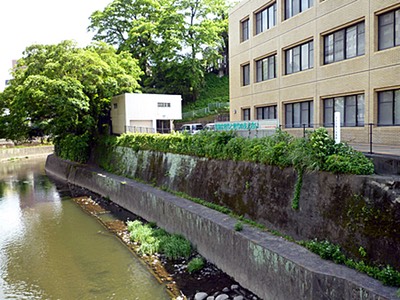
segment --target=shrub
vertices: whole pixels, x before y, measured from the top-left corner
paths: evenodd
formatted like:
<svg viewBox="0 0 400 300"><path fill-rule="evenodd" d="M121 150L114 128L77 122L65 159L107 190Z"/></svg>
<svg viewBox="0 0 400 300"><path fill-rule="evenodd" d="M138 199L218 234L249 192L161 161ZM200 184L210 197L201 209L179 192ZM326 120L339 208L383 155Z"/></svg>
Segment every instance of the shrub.
<svg viewBox="0 0 400 300"><path fill-rule="evenodd" d="M197 156L218 159L228 159L238 161L247 161L259 163L264 163L281 167L293 166L298 172L318 170L323 170L336 173L365 174L372 174L374 169L372 162L361 153L343 143L336 144L325 128L319 128L312 132L307 132L306 138L295 138L286 132L278 129L275 134L269 137L250 139L236 136L234 132L204 131L194 135L190 135L186 133L173 133L168 135L154 134L125 134L117 138L111 146L115 145L129 147L135 150L149 150ZM108 165L113 165L109 161Z"/></svg>
<svg viewBox="0 0 400 300"><path fill-rule="evenodd" d="M162 240L160 244L160 248L161 252L165 254L165 256L169 259L174 259L174 260L182 257L187 258L190 256L192 250L190 242L186 240L183 236L175 234L174 235L170 235L166 237Z"/></svg>
<svg viewBox="0 0 400 300"><path fill-rule="evenodd" d="M237 222L234 226L235 231L241 231L243 230L243 226L242 222L238 221L240 222Z"/></svg>
<svg viewBox="0 0 400 300"><path fill-rule="evenodd" d="M201 258L194 258L188 263L187 268L188 272L191 273L196 272L202 269L203 269L204 265L204 260Z"/></svg>

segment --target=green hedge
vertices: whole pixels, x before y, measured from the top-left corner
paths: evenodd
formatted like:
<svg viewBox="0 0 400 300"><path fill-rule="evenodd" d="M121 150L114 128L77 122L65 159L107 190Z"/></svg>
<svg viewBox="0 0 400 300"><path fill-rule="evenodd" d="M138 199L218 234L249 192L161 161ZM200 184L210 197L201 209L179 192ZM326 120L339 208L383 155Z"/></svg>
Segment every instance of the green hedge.
<svg viewBox="0 0 400 300"><path fill-rule="evenodd" d="M203 131L194 135L174 133L168 135L156 134L125 134L117 138L109 138L106 142L108 147L113 146L120 146L129 147L135 150L148 150L175 153L215 159L254 162L284 167L293 166L298 172L320 170L336 173L345 173L363 175L373 174L374 168L372 161L356 150L344 143L336 144L325 128L319 128L307 134L305 138L295 138L284 131L277 130L275 134L269 137L250 139L239 137L233 132Z"/></svg>

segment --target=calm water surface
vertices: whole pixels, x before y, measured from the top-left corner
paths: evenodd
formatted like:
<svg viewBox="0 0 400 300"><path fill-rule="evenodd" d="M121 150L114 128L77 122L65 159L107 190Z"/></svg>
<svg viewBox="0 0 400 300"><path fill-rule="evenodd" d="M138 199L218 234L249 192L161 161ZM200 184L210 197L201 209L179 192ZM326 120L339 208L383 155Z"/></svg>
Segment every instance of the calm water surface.
<svg viewBox="0 0 400 300"><path fill-rule="evenodd" d="M0 162L0 299L142 299L146 300L159 299L169 299L165 289L116 237L106 231L104 227L94 218L86 214L71 198L60 195L55 186L46 176L44 170L45 159L33 159L14 162Z"/></svg>

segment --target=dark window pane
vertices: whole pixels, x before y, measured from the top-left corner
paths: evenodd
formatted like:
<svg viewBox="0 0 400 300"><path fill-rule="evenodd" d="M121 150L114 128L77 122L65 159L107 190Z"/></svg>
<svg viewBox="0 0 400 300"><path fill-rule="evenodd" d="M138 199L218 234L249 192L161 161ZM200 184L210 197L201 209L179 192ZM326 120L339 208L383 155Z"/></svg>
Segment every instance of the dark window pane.
<svg viewBox="0 0 400 300"><path fill-rule="evenodd" d="M326 99L324 102L324 126L329 127L333 126L333 111L334 113L333 104L334 103L333 99Z"/></svg>
<svg viewBox="0 0 400 300"><path fill-rule="evenodd" d="M355 126L356 124L356 96L350 96L345 98L345 106L344 125L347 126Z"/></svg>
<svg viewBox="0 0 400 300"><path fill-rule="evenodd" d="M293 72L297 72L300 71L300 47L298 46L293 48Z"/></svg>
<svg viewBox="0 0 400 300"><path fill-rule="evenodd" d="M390 12L379 16L379 50L384 49L395 46L394 45L394 40L393 42L394 32L394 12Z"/></svg>
<svg viewBox="0 0 400 300"><path fill-rule="evenodd" d="M333 36L335 35L331 34L326 36L325 37L324 41L325 45L324 54L325 63L327 64L333 62L334 43L332 42L334 41Z"/></svg>
<svg viewBox="0 0 400 300"><path fill-rule="evenodd" d="M400 9L399 9L395 11L395 45L398 46L400 45Z"/></svg>
<svg viewBox="0 0 400 300"><path fill-rule="evenodd" d="M385 92L380 92L378 98L379 103L378 104L378 121L379 125L392 125L393 123L393 91L389 91Z"/></svg>
<svg viewBox="0 0 400 300"><path fill-rule="evenodd" d="M300 120L300 103L294 103L293 106L293 126L296 127L300 127L301 123L300 125L301 118Z"/></svg>
<svg viewBox="0 0 400 300"><path fill-rule="evenodd" d="M400 125L400 89L394 91L394 124L396 125Z"/></svg>
<svg viewBox="0 0 400 300"><path fill-rule="evenodd" d="M302 102L301 105L301 123L302 127L303 125L308 126L310 124L309 115L309 102Z"/></svg>
<svg viewBox="0 0 400 300"><path fill-rule="evenodd" d="M263 71L263 65L262 60L258 60L260 61L256 61L256 81L259 82L263 80L263 75L262 77Z"/></svg>
<svg viewBox="0 0 400 300"><path fill-rule="evenodd" d="M293 116L293 106L292 104L289 104L285 105L285 107L286 112L285 115L285 123L286 127L290 127L289 128L293 127L293 120L292 122Z"/></svg>
<svg viewBox="0 0 400 300"><path fill-rule="evenodd" d="M358 33L357 42L357 55L361 55L365 54L365 23L363 22L357 25L357 35Z"/></svg>
<svg viewBox="0 0 400 300"><path fill-rule="evenodd" d="M334 33L334 61L339 61L344 59L344 40L345 32L344 30L340 30L340 31Z"/></svg>

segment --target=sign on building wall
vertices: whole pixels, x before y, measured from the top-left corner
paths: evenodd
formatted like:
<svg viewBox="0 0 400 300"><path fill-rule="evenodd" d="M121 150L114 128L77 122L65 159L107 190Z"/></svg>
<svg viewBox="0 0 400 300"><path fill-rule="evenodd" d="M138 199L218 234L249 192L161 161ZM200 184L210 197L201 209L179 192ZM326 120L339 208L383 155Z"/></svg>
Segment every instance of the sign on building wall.
<svg viewBox="0 0 400 300"><path fill-rule="evenodd" d="M341 119L340 112L335 112L334 115L334 133L335 143L340 143L341 141L341 123Z"/></svg>
<svg viewBox="0 0 400 300"><path fill-rule="evenodd" d="M274 129L279 126L278 125L278 121L275 119L271 120L256 120L250 121L228 122L221 122L215 123L215 130L220 131L241 130L255 130L270 129Z"/></svg>

